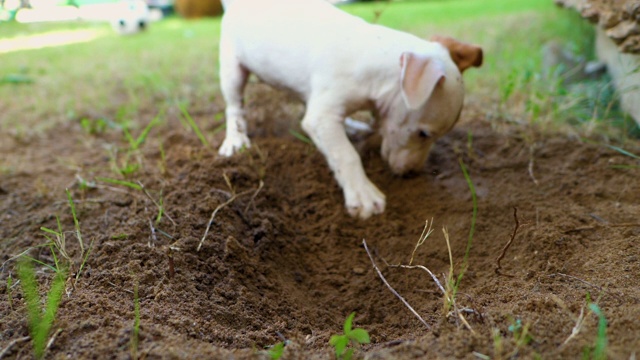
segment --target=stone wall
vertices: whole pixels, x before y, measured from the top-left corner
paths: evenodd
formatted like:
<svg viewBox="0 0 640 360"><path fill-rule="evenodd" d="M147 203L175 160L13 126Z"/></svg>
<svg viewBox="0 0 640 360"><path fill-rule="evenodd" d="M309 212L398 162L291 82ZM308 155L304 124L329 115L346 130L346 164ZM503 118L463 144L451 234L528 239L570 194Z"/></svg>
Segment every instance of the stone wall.
<svg viewBox="0 0 640 360"><path fill-rule="evenodd" d="M584 18L592 22L596 28L596 53L600 61L606 63L608 71L612 77L620 97L621 105L624 111L630 114L640 126L640 0L555 0L556 4L577 10Z"/></svg>

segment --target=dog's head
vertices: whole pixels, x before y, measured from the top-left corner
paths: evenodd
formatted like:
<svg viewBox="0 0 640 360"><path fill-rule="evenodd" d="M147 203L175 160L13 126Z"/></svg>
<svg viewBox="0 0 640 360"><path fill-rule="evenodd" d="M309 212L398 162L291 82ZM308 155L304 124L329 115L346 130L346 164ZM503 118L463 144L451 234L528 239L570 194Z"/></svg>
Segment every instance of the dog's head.
<svg viewBox="0 0 640 360"><path fill-rule="evenodd" d="M451 38L433 36L432 40L440 45L435 46L434 50L426 53L404 52L400 58L400 97L391 108L387 109L380 131L382 136L381 153L395 174L402 174L422 167L435 140L451 130L460 117L464 96L464 84L462 78L462 72L471 66L478 67L482 64L483 53L480 47L463 43Z"/></svg>

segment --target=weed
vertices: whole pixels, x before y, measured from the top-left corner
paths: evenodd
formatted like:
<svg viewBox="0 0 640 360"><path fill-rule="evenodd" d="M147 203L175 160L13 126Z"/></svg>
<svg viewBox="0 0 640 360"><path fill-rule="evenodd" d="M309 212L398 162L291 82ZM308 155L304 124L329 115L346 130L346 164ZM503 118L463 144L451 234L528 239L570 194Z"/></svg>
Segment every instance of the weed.
<svg viewBox="0 0 640 360"><path fill-rule="evenodd" d="M280 359L284 351L284 346L285 346L284 342L278 342L272 346L267 350L267 354L272 360L276 360Z"/></svg>
<svg viewBox="0 0 640 360"><path fill-rule="evenodd" d="M142 186L138 184L131 182L128 181L109 178L101 177L97 177L96 180L112 184L117 185L125 186L135 190L142 190Z"/></svg>
<svg viewBox="0 0 640 360"><path fill-rule="evenodd" d="M432 227L433 223L433 217L430 222L427 220L423 229L423 231L413 250L409 263L409 265L412 265L414 258L416 252L419 247L424 244L424 243L431 234L433 231Z"/></svg>
<svg viewBox="0 0 640 360"><path fill-rule="evenodd" d="M160 191L160 196L158 202L158 213L156 217L155 223L158 224L159 224L161 220L164 213L163 199L162 195L162 191Z"/></svg>
<svg viewBox="0 0 640 360"><path fill-rule="evenodd" d="M160 157L160 161L158 165L160 169L161 174L165 175L167 171L166 155L163 143L161 141L159 144Z"/></svg>
<svg viewBox="0 0 640 360"><path fill-rule="evenodd" d="M178 104L179 109L181 112L184 118L193 131L194 131L204 147L206 148L210 148L210 145L208 141L203 134L200 129L195 122L186 109L182 104Z"/></svg>
<svg viewBox="0 0 640 360"><path fill-rule="evenodd" d="M146 140L152 128L160 123L163 115L162 111L152 119L142 131L140 135L136 138L133 137L128 130L127 127L123 127L123 131L125 136L129 143L129 152L137 151L140 147Z"/></svg>
<svg viewBox="0 0 640 360"><path fill-rule="evenodd" d="M11 275L10 273L7 279L6 291L7 293L8 301L10 309L13 311L13 302L12 300L13 296L12 291L13 279Z"/></svg>
<svg viewBox="0 0 640 360"><path fill-rule="evenodd" d="M602 360L607 358L606 351L608 343L607 334L607 322L606 318L600 308L596 303L590 303L588 306L589 310L593 312L598 318L597 336L593 349L589 348L585 348L583 354L583 358L591 358L597 360Z"/></svg>
<svg viewBox="0 0 640 360"><path fill-rule="evenodd" d="M492 332L493 344L494 356L496 359L500 359L504 349L503 340L499 329L493 327Z"/></svg>
<svg viewBox="0 0 640 360"><path fill-rule="evenodd" d="M289 129L289 133L299 140L307 144L312 145L313 143L311 139L305 135L293 129Z"/></svg>
<svg viewBox="0 0 640 360"><path fill-rule="evenodd" d="M516 319L508 328L508 332L512 333L516 348L514 352L511 357L515 357L521 348L529 344L533 339L529 332L529 324L522 325L521 319Z"/></svg>
<svg viewBox="0 0 640 360"><path fill-rule="evenodd" d="M108 124L107 120L101 118L95 119L87 118L83 118L80 120L80 124L84 131L89 134L92 135L102 134L106 129Z"/></svg>
<svg viewBox="0 0 640 360"><path fill-rule="evenodd" d="M74 288L85 265L93 245L93 239L91 242L88 249L85 249L85 245L82 236L75 206L70 191L66 189L68 201L74 222L75 234L79 244L80 250L80 260L79 264L70 256L66 249L66 235L62 228L59 217L56 215L57 231L45 227L41 227L43 234L49 241L47 245L50 249L54 260L55 268L38 260L31 258L34 261L48 267L54 271L59 273L61 268L75 270L75 277L73 285ZM57 252L60 256L60 259L56 254Z"/></svg>
<svg viewBox="0 0 640 360"><path fill-rule="evenodd" d="M352 323L355 316L355 312L352 312L345 321L343 327L343 334L331 336L329 344L334 347L337 358L348 360L352 358L354 349L346 349L350 342L355 346L357 346L370 343L370 338L368 333L365 329L359 328L352 329Z"/></svg>
<svg viewBox="0 0 640 360"><path fill-rule="evenodd" d="M47 296L45 307L43 312L40 306L40 298L33 263L23 256L18 263L17 269L18 275L27 307L29 330L32 341L35 357L39 359L43 358L47 341L47 338L54 321L58 308L60 304L65 286L66 276L66 270L59 268L56 273Z"/></svg>
<svg viewBox="0 0 640 360"><path fill-rule="evenodd" d="M91 181L88 181L77 174L76 178L78 182L79 189L82 191L86 191L97 187L95 182Z"/></svg>

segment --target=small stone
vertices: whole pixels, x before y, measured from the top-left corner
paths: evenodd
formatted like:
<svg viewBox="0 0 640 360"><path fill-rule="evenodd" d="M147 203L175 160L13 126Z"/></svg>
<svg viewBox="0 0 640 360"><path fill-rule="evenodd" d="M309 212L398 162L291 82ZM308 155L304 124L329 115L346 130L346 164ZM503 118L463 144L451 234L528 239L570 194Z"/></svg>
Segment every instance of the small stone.
<svg viewBox="0 0 640 360"><path fill-rule="evenodd" d="M354 267L352 270L354 274L359 275L363 275L365 273L365 269L362 267Z"/></svg>

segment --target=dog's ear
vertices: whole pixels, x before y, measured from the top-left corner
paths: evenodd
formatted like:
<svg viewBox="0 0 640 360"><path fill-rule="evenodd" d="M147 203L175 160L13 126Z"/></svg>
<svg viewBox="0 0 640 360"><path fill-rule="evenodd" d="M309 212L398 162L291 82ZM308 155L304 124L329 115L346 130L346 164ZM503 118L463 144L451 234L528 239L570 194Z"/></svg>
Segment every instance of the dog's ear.
<svg viewBox="0 0 640 360"><path fill-rule="evenodd" d="M400 58L402 96L408 108L413 109L417 109L428 100L436 86L445 80L444 66L439 60L425 55L408 52L403 52Z"/></svg>
<svg viewBox="0 0 640 360"><path fill-rule="evenodd" d="M431 41L438 42L447 48L453 61L458 67L461 73L470 67L480 67L483 62L483 50L478 46L461 42L450 37L435 35L430 38Z"/></svg>

